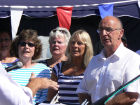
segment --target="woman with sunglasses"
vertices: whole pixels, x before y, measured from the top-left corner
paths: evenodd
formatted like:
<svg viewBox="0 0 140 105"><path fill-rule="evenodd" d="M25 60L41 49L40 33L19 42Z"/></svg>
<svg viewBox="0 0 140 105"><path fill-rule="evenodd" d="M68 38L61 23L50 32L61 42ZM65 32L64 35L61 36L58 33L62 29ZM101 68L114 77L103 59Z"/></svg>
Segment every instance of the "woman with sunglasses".
<svg viewBox="0 0 140 105"><path fill-rule="evenodd" d="M50 53L51 52L52 57L49 59L43 60L38 62L40 62L45 64L49 67L52 68L58 63L62 61L64 61L68 58L65 56L65 50L66 52L67 45L71 36L70 32L65 28L59 27L56 28L52 30L51 31L49 35Z"/></svg>
<svg viewBox="0 0 140 105"><path fill-rule="evenodd" d="M41 54L42 49L42 45L40 40L38 38L37 32L35 30L27 29L28 30L23 30L14 40L11 47L11 51L10 51L12 55L14 55L23 63L23 67L18 69L15 69L7 73L11 74L11 75L13 79L14 80L22 86L26 86L27 83L30 77L31 73L36 73L34 74L38 77L43 77L50 78L50 72L49 68L45 65L40 63L33 62L33 60L35 60L39 58ZM47 89L42 90L44 91L38 91L36 95L35 100L36 103L40 103L44 101L46 98Z"/></svg>
<svg viewBox="0 0 140 105"><path fill-rule="evenodd" d="M48 91L47 101L51 101L56 94L58 93L58 94L60 98L58 99L59 103L65 104L68 105L80 105L78 95L76 94L76 90L78 85L82 79L84 74L85 69L87 66L89 62L93 55L93 49L91 40L89 35L86 31L82 30L77 30L79 31L74 32L70 39L66 52L67 57L68 55L68 60L57 64L53 69L52 76L51 74L51 79L59 83L59 87L58 91L57 91L50 89Z"/></svg>

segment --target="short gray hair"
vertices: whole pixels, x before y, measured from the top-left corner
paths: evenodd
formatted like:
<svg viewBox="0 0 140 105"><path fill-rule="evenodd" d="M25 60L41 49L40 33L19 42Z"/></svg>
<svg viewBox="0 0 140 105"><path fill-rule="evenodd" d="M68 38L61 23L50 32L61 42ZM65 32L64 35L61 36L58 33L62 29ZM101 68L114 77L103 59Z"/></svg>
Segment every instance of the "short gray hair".
<svg viewBox="0 0 140 105"><path fill-rule="evenodd" d="M65 41L66 45L67 45L71 36L70 31L69 33L68 29L60 27L58 27L56 28L51 30L50 34L49 35L49 43L51 43L52 39L52 38L57 37L61 37L59 38L64 37L65 39Z"/></svg>

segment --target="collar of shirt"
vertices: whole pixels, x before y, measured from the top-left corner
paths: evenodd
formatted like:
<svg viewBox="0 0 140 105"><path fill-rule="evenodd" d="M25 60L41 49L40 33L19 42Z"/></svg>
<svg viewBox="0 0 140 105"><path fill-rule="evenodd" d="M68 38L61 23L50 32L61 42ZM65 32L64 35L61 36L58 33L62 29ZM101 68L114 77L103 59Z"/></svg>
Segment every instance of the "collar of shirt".
<svg viewBox="0 0 140 105"><path fill-rule="evenodd" d="M118 48L110 57L106 58L104 54L104 50L103 49L99 55L98 61L99 60L100 61L104 61L108 59L110 59L112 61L116 60L114 61L119 60L119 57L120 59L123 55L124 50L125 52L123 43L121 43Z"/></svg>

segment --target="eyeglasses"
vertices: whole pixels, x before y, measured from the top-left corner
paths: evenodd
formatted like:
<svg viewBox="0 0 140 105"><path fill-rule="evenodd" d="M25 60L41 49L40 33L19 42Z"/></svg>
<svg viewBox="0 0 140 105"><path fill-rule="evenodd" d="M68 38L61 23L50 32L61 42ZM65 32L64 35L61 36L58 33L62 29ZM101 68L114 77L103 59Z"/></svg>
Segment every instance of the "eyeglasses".
<svg viewBox="0 0 140 105"><path fill-rule="evenodd" d="M68 33L64 30L58 30L54 29L53 32L56 33L54 32L58 31L64 34L66 34Z"/></svg>
<svg viewBox="0 0 140 105"><path fill-rule="evenodd" d="M99 27L98 32L100 33L104 30L108 33L110 33L116 30L122 30L120 28L116 28L114 29L110 27Z"/></svg>
<svg viewBox="0 0 140 105"><path fill-rule="evenodd" d="M30 47L34 47L36 45L30 42L20 42L19 45L22 46L26 46L26 44Z"/></svg>

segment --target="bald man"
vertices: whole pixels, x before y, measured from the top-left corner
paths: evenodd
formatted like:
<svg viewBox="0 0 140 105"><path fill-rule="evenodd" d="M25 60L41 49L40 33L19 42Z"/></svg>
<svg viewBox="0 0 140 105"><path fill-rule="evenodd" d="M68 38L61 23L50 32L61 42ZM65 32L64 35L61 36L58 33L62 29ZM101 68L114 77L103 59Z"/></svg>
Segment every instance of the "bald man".
<svg viewBox="0 0 140 105"><path fill-rule="evenodd" d="M108 16L101 20L101 21L99 25L99 33L101 41L104 47L100 54L97 55L93 57L85 71L84 77L77 90L77 93L79 93L80 100L81 102L86 98L92 103L93 103L98 100L104 96L109 94L117 89L117 88L126 83L140 74L140 56L134 52L125 47L122 42L121 38L123 37L124 31L121 21L117 18L113 16ZM135 92L139 94L140 93L140 89L139 80L137 80L125 88L124 88L123 92L130 92L131 96L131 92ZM109 104L112 105L125 105L124 103L126 102L131 104L134 103L134 105L140 105L138 97L130 98L128 96L128 100L122 103L116 104ZM125 104L128 105L130 104Z"/></svg>

